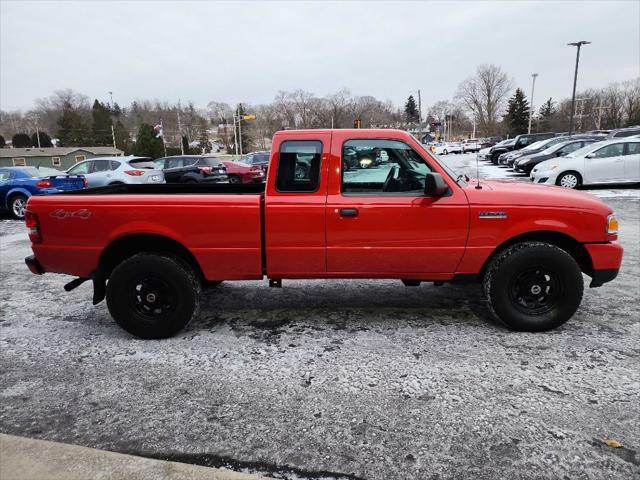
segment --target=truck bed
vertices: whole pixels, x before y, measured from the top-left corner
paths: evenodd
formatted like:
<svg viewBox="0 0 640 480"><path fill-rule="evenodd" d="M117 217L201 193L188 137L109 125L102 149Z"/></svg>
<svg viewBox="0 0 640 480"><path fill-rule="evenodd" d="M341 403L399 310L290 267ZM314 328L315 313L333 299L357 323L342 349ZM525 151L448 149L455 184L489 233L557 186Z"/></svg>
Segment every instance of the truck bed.
<svg viewBox="0 0 640 480"><path fill-rule="evenodd" d="M232 194L236 195L261 194L265 192L265 183L250 184L200 183L168 183L166 184L137 184L130 185L124 184L84 189L62 193L65 195L103 195L126 194L195 194Z"/></svg>
<svg viewBox="0 0 640 480"><path fill-rule="evenodd" d="M33 250L45 271L69 274L88 279L107 255L128 248L132 241L157 249L158 239L168 239L188 250L200 267L203 275L207 280L254 279L262 278L263 271L262 246L262 209L264 184L246 185L212 184L163 184L159 185L120 185L95 188L46 196L33 196L28 203L28 210L36 214L41 228L42 242L33 245Z"/></svg>

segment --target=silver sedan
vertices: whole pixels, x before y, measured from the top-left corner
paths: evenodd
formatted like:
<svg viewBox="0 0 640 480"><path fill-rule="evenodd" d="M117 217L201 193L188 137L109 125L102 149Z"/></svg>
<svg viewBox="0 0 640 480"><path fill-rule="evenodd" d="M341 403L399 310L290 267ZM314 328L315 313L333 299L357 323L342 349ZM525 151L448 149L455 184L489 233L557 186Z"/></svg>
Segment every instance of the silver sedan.
<svg viewBox="0 0 640 480"><path fill-rule="evenodd" d="M81 161L66 171L70 174L84 175L88 182L88 187L94 187L119 184L154 184L165 183L164 173L149 158L143 157L127 156L129 157L100 157L88 160Z"/></svg>

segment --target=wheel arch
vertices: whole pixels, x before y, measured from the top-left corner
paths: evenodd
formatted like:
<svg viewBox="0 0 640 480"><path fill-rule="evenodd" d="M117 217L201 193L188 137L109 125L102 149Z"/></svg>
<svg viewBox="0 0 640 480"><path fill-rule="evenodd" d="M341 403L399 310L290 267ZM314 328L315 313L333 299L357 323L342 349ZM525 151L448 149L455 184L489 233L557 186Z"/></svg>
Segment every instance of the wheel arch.
<svg viewBox="0 0 640 480"><path fill-rule="evenodd" d="M10 208L10 200L16 195L23 195L27 197L27 199L31 197L33 194L28 190L24 188L19 187L15 187L7 192L5 198L5 208L8 209Z"/></svg>
<svg viewBox="0 0 640 480"><path fill-rule="evenodd" d="M556 246L567 252L576 261L582 272L590 276L593 272L593 266L591 257L584 245L571 236L561 232L555 231L541 230L539 231L527 232L512 237L504 241L494 249L492 253L485 261L480 271L480 278L483 278L486 270L488 266L496 256L505 249L515 244L532 241L537 241L551 244Z"/></svg>
<svg viewBox="0 0 640 480"><path fill-rule="evenodd" d="M150 233L137 233L135 234L125 235L113 240L102 252L98 264L98 274L102 279L107 279L115 267L124 260L136 254L144 252L159 252L171 254L181 259L191 266L201 281L205 280L201 266L190 250L181 243L167 236Z"/></svg>

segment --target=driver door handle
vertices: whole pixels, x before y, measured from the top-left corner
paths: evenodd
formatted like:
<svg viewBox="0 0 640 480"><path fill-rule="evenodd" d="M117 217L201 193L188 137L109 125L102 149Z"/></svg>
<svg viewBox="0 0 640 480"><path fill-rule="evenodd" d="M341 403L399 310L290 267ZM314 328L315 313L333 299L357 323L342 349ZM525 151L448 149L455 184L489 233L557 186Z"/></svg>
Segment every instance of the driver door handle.
<svg viewBox="0 0 640 480"><path fill-rule="evenodd" d="M358 209L354 208L343 208L339 210L339 212L340 216L345 217L357 217L358 215Z"/></svg>

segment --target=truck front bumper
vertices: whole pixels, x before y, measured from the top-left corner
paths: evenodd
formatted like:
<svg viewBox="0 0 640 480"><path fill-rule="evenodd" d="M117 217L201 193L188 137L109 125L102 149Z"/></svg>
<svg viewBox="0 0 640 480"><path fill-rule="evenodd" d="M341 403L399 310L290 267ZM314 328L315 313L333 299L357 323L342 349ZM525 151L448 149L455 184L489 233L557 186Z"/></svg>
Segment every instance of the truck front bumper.
<svg viewBox="0 0 640 480"><path fill-rule="evenodd" d="M621 265L623 253L623 247L618 241L594 244L584 244L591 258L593 269L591 275L592 280L590 284L591 288L600 286L615 279L617 276Z"/></svg>
<svg viewBox="0 0 640 480"><path fill-rule="evenodd" d="M45 271L35 256L36 255L31 255L25 258L25 263L29 269L33 274L41 275L41 274L45 273Z"/></svg>

